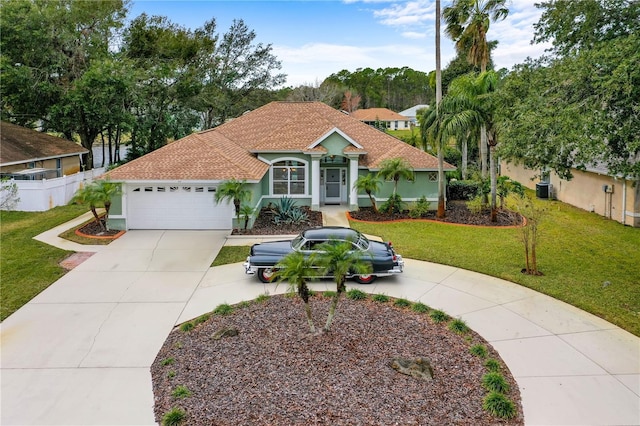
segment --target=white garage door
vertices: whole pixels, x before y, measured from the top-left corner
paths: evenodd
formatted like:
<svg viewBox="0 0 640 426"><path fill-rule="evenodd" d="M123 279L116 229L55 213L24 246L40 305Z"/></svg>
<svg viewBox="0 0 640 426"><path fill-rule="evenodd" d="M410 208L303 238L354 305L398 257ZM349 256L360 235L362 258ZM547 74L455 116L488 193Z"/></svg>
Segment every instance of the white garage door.
<svg viewBox="0 0 640 426"><path fill-rule="evenodd" d="M234 212L233 204L227 202L215 203L215 186L176 184L172 185L131 186L127 192L127 223L129 229L231 229Z"/></svg>

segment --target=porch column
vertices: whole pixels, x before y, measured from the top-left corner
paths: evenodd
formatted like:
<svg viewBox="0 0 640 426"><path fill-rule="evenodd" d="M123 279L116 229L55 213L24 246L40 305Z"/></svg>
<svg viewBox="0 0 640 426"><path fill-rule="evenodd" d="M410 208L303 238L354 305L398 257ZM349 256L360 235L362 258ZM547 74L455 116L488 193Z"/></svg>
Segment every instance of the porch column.
<svg viewBox="0 0 640 426"><path fill-rule="evenodd" d="M354 186L355 183L358 178L358 156L350 156L349 175L350 176L349 181L350 188L349 206L350 210L358 210L358 193Z"/></svg>
<svg viewBox="0 0 640 426"><path fill-rule="evenodd" d="M310 187L311 195L311 209L316 211L320 210L320 190L321 192L320 183L320 160L321 156L312 155L311 170L311 183Z"/></svg>

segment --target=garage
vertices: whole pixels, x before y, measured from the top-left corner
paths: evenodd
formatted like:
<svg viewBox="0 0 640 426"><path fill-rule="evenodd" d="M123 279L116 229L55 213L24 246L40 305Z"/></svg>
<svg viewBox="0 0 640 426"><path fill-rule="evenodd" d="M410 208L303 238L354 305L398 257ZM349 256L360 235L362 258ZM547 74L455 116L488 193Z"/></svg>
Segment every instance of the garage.
<svg viewBox="0 0 640 426"><path fill-rule="evenodd" d="M232 220L235 214L233 204L226 202L216 204L215 199L216 185L175 183L176 184L160 184L137 186L128 186L126 194L127 216L127 229L232 229Z"/></svg>

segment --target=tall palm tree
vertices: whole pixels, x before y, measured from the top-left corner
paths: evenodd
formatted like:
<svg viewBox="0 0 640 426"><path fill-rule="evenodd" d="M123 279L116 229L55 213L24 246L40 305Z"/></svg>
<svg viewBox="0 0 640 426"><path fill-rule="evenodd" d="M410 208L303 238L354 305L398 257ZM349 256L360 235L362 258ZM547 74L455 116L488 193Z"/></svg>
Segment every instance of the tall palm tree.
<svg viewBox="0 0 640 426"><path fill-rule="evenodd" d="M354 184L354 188L359 192L363 191L369 196L374 212L378 213L378 211L375 199L372 194L376 193L379 189L382 182L373 174L370 173L359 177Z"/></svg>
<svg viewBox="0 0 640 426"><path fill-rule="evenodd" d="M436 30L436 35L435 39L436 43L436 102L435 111L436 117L439 117L439 110L442 97L442 83L441 60L441 4L440 0L436 0L436 18L435 22ZM438 165L438 197L437 218L444 218L446 213L445 206L444 161L444 140L433 140L436 141Z"/></svg>
<svg viewBox="0 0 640 426"><path fill-rule="evenodd" d="M445 206L445 196L444 157L443 153L449 138L443 137L442 129L445 112L442 107L442 100L437 106L427 108L424 112L421 121L421 131L423 147L431 146L435 146L438 154L438 199L437 218L444 218L446 213Z"/></svg>
<svg viewBox="0 0 640 426"><path fill-rule="evenodd" d="M413 169L405 159L401 158L390 158L392 159L387 159L381 162L380 169L376 175L386 180L394 180L394 186L393 193L390 199L389 211L394 211L395 206L398 182L402 178L409 180L413 179L414 175Z"/></svg>
<svg viewBox="0 0 640 426"><path fill-rule="evenodd" d="M311 308L309 303L310 291L307 284L307 280L312 278L317 275L317 270L314 266L314 258L310 258L299 252L293 252L282 258L276 266L274 274L274 280L278 282L287 281L289 284L289 290L296 292L303 301L305 305L305 312L311 333L315 333L315 328L312 317Z"/></svg>
<svg viewBox="0 0 640 426"><path fill-rule="evenodd" d="M358 250L354 250L353 245L349 242L343 242L335 240L330 240L317 247L320 253L316 260L317 264L320 268L320 274L325 275L333 274L336 285L336 292L332 300L324 329L324 331L328 332L334 319L338 303L341 296L346 291L346 276L352 273L363 274L371 273L371 264L363 260L362 253Z"/></svg>
<svg viewBox="0 0 640 426"><path fill-rule="evenodd" d="M472 64L480 68L481 73L485 72L490 58L490 44L486 37L492 20L496 21L505 19L510 11L506 6L507 0L454 0L452 6L445 8L443 13L446 26L445 32L456 44L456 48L461 50L469 47L467 60ZM482 174L485 178L487 174L487 138L485 129L481 129L480 136L480 146Z"/></svg>
<svg viewBox="0 0 640 426"><path fill-rule="evenodd" d="M250 198L251 192L247 187L246 179L241 181L235 179L231 179L222 183L217 189L215 195L215 199L216 203L226 200L232 201L234 205L236 217L238 227L240 222L240 207L242 202Z"/></svg>
<svg viewBox="0 0 640 426"><path fill-rule="evenodd" d="M465 138L469 133L473 133L484 127L486 132L488 144L490 148L491 206L491 221L497 221L497 177L495 163L495 149L498 142L498 130L494 115L495 106L492 95L495 91L498 83L498 74L493 71L488 71L476 76L470 74L459 77L452 82L448 93L441 103L442 110L439 125L429 129L434 138L442 138L447 140L452 137Z"/></svg>

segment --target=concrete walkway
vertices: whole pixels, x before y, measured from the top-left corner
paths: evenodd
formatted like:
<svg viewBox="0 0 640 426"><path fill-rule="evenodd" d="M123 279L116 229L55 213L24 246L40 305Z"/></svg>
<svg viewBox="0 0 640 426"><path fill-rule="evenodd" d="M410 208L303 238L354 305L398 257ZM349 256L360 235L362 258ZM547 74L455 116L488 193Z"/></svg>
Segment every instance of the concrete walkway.
<svg viewBox="0 0 640 426"><path fill-rule="evenodd" d="M284 292L285 286L262 284L255 278L245 275L241 263L209 268L221 245L234 239L227 239L227 231L129 231L67 274L2 323L2 392L0 425L154 425L150 366L167 336L175 325L210 311L220 304L252 299L265 292L272 294ZM370 286L348 283L350 287L421 302L461 318L494 346L509 367L520 386L526 425L640 425L640 339L605 321L571 306L512 283L456 268L407 259L405 274L378 280ZM330 282L312 285L317 291L331 286Z"/></svg>

